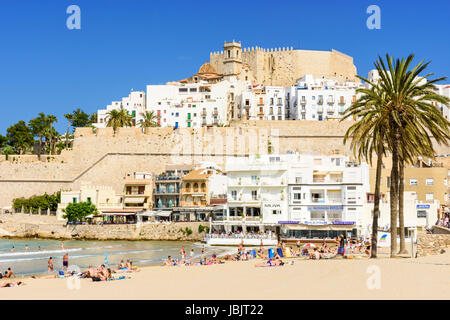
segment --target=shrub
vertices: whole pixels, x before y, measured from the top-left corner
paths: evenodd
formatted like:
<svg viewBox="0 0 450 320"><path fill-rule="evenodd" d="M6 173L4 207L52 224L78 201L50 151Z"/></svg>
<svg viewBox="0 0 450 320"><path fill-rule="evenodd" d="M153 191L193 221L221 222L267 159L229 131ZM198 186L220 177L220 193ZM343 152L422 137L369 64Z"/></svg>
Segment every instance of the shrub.
<svg viewBox="0 0 450 320"><path fill-rule="evenodd" d="M88 202L81 202L79 203L71 203L62 211L66 214L62 217L66 219L70 222L75 221L81 221L85 219L88 215L95 214L98 212L97 208L92 203Z"/></svg>

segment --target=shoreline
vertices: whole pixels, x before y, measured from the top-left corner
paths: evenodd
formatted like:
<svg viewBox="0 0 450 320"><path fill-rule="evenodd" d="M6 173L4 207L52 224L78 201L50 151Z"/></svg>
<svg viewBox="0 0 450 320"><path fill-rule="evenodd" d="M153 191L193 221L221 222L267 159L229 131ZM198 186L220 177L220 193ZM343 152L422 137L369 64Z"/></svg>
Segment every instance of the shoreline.
<svg viewBox="0 0 450 320"><path fill-rule="evenodd" d="M24 278L25 285L11 288L0 288L0 298L4 300L26 299L63 300L78 300L82 299L93 300L106 299L115 300L132 299L145 300L149 299L162 300L237 300L245 299L260 300L273 299L277 300L348 299L447 299L450 292L450 283L447 276L450 252L439 255L416 258L391 259L383 256L377 259L344 259L314 260L290 258L284 259L286 263L283 267L254 267L255 263L262 259L254 259L247 261L228 261L224 264L219 264L207 266L175 267L152 265L140 267L140 272L126 273L123 281L94 282L89 279L80 279L80 287L76 289L69 289L67 279ZM371 288L369 279L374 275L373 268L379 269L380 282L379 287Z"/></svg>

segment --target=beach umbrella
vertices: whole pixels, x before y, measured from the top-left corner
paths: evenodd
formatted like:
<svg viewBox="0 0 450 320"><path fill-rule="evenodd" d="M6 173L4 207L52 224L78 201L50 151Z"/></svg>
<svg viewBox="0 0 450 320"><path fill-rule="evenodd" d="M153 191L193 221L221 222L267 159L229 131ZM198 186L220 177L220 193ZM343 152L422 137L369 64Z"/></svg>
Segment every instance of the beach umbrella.
<svg viewBox="0 0 450 320"><path fill-rule="evenodd" d="M302 246L304 247L316 247L316 245L312 243L307 243Z"/></svg>
<svg viewBox="0 0 450 320"><path fill-rule="evenodd" d="M108 259L107 252L105 249L105 257L104 264L107 266L109 262Z"/></svg>

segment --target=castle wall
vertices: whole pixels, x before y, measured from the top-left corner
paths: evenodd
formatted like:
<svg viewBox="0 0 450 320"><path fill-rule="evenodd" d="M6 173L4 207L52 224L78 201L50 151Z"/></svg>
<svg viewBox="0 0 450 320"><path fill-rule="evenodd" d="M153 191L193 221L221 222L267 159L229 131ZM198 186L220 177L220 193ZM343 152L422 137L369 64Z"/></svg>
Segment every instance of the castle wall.
<svg viewBox="0 0 450 320"><path fill-rule="evenodd" d="M167 164L197 164L203 161L215 161L219 166L224 167L228 157L252 154L264 154L268 152L270 142L272 153L285 153L289 150L302 153L327 154L336 149L349 153L348 145L343 146L343 134L353 122L313 121L248 121L244 122L231 122L230 127L206 128L182 128L175 130L171 128L149 128L145 134L138 128L122 128L114 135L111 128L97 129L95 134L91 128L80 128L76 130L73 148L48 161L44 155L40 161L35 157L27 157L27 162L13 161L11 155L8 160L0 158L0 207L10 206L13 198L55 192L61 189L77 190L82 184L111 185L117 193L122 192L122 181L126 174L141 171L162 172ZM450 148L436 145L438 155L450 153Z"/></svg>
<svg viewBox="0 0 450 320"><path fill-rule="evenodd" d="M306 74L311 74L315 77L322 77L344 81L360 81L355 77L357 70L353 62L353 58L337 51L292 50L292 48L285 48L265 49L251 47L253 48L244 48L241 55L242 59L242 64L248 64L252 72L256 82L265 85L282 86L287 87L291 86L300 78ZM210 62L219 74L224 74L224 56L223 52L217 52L210 55Z"/></svg>

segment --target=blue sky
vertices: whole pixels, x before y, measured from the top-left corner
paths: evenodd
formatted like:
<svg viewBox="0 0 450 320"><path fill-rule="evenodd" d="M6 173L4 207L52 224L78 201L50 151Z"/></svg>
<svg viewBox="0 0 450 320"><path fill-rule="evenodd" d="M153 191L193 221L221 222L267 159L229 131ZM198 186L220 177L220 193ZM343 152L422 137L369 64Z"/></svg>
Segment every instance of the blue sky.
<svg viewBox="0 0 450 320"><path fill-rule="evenodd" d="M0 134L5 134L7 127L20 120L28 121L40 112L57 115L59 121L56 127L61 132L65 131L66 121L62 116L78 107L90 113L128 94L130 89L143 90L147 84L162 84L168 81L186 78L196 72L202 63L209 60L209 52L221 50L224 40L240 40L245 47L258 46L266 48L292 46L296 49L339 50L353 57L359 74L366 76L378 54L390 53L401 57L414 52L417 59L433 60L429 70L440 76L450 76L449 42L450 18L450 0L421 1L417 0L378 1L352 0L341 1L267 0L188 1L170 0L70 0L0 0ZM66 29L67 7L76 3L81 9L81 30ZM368 30L366 9L371 3L381 7L381 30Z"/></svg>

